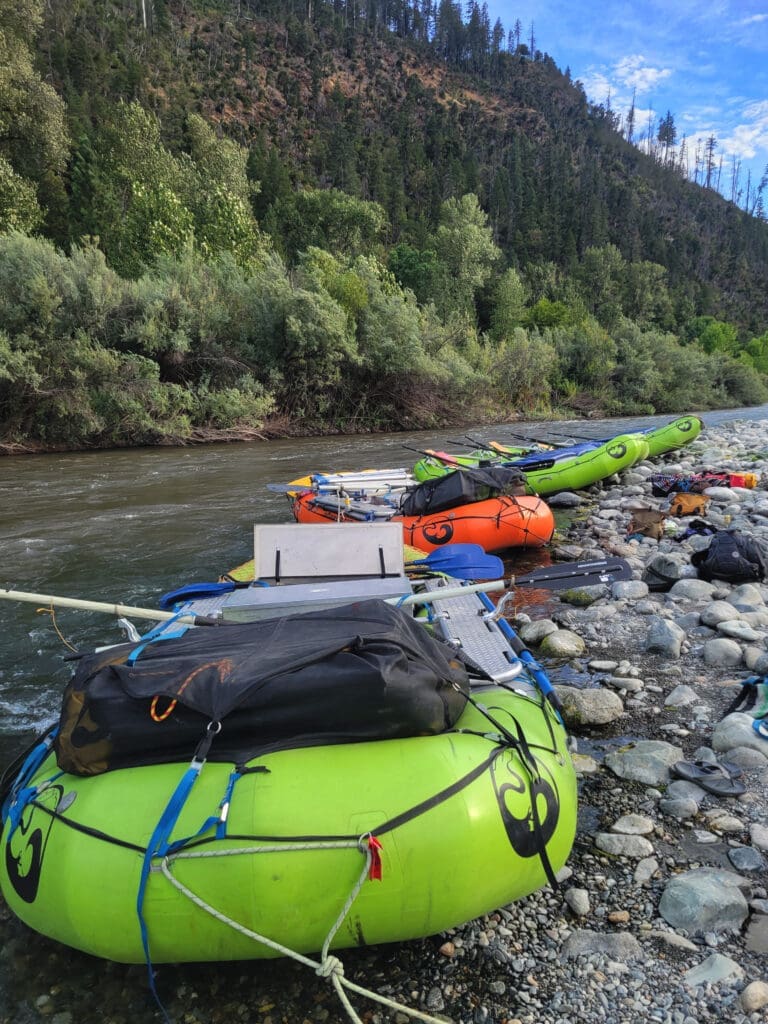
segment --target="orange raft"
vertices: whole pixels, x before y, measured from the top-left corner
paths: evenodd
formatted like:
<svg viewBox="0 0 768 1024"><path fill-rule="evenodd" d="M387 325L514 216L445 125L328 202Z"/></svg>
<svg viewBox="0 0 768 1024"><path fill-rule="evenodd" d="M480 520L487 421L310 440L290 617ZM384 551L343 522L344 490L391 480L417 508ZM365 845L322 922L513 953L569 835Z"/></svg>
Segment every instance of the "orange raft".
<svg viewBox="0 0 768 1024"><path fill-rule="evenodd" d="M428 552L450 543L477 543L490 552L513 547L542 547L550 541L555 528L553 512L539 496L500 496L462 505L442 512L418 516L392 515L389 520L402 522L405 543ZM313 491L303 491L292 500L292 513L299 523L359 522L359 517L345 515L342 500L336 508L328 507L329 502L320 500Z"/></svg>

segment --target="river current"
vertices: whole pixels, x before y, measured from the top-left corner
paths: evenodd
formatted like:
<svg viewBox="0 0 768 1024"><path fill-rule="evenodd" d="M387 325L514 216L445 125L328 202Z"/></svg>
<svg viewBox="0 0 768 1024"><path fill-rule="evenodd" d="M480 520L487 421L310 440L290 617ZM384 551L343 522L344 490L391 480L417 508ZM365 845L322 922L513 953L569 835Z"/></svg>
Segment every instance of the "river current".
<svg viewBox="0 0 768 1024"><path fill-rule="evenodd" d="M461 438L463 431L347 436L180 448L154 448L0 458L0 588L151 607L161 593L189 582L215 580L220 573L251 557L253 523L292 522L286 496L267 490L266 483L285 483L309 472L409 465L418 457L412 449L446 446L446 437ZM56 716L62 689L72 671L62 639L79 649L124 639L113 618L77 610L57 610L55 618L31 604L0 601L0 761L19 750L31 734ZM629 420L571 421L508 424L466 430L470 436L512 442L510 432L540 439L571 432L581 436L606 437L626 429L668 422L670 415ZM768 406L750 409L701 414L707 425L737 418L768 418ZM519 551L511 562L521 563Z"/></svg>

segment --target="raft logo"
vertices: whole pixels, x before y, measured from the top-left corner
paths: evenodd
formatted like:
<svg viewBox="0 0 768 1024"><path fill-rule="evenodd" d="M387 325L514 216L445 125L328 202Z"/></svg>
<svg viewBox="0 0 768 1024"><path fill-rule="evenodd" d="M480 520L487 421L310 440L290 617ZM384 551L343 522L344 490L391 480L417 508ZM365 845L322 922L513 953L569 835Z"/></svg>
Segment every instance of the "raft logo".
<svg viewBox="0 0 768 1024"><path fill-rule="evenodd" d="M443 520L438 522L425 524L422 529L423 536L429 542L436 545L441 545L449 543L452 539L454 534L454 528L451 522L447 520Z"/></svg>
<svg viewBox="0 0 768 1024"><path fill-rule="evenodd" d="M527 784L523 777L512 766L508 760L505 764L491 766L491 773L497 802L508 840L516 854L521 857L530 857L540 854L555 831L559 817L560 803L556 786L540 776ZM517 817L510 808L510 803L521 805L520 797L524 797L523 806L529 805L524 817ZM534 817L534 805L538 816L540 828L536 825ZM502 772L507 776L508 781L501 781ZM546 807L542 816L542 800Z"/></svg>
<svg viewBox="0 0 768 1024"><path fill-rule="evenodd" d="M33 827L35 808L29 804L22 813L18 826L8 840L5 847L5 867L10 882L18 896L29 905L35 901L39 887L43 860L54 819L53 815L46 815L46 823L41 827ZM63 786L54 785L49 787L42 796L55 807L59 805L64 793ZM12 845L17 847L19 853L13 854Z"/></svg>

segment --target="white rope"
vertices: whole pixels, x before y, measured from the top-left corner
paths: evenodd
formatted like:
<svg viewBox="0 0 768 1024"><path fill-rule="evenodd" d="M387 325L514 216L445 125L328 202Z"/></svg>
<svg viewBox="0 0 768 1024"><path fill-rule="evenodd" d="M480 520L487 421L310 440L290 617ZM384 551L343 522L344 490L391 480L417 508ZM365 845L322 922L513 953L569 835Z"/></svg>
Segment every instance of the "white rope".
<svg viewBox="0 0 768 1024"><path fill-rule="evenodd" d="M317 976L331 981L342 1004L353 1024L364 1024L349 1000L345 989L377 1002L389 1009L403 1013L426 1024L446 1024L437 1018L406 1006L354 983L345 977L342 961L327 950L367 878L372 858L371 847L362 845L367 837L363 836L358 842L345 841L313 842L210 851L190 851L164 857L159 866L162 873L169 883L198 907L223 924L284 956L289 957L313 969ZM209 857L239 855L250 853L294 851L313 849L337 849L357 847L365 854L365 865L346 902L323 944L320 962L308 957L250 929L217 910L186 886L171 873L171 862L180 859L199 859Z"/></svg>

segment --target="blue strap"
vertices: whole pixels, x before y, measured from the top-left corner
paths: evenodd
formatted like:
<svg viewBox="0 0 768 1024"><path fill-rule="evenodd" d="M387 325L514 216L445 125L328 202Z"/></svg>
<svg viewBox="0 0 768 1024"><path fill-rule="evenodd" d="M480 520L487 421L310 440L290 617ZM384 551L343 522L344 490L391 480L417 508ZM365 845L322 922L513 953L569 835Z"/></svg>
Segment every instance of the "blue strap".
<svg viewBox="0 0 768 1024"><path fill-rule="evenodd" d="M64 771L59 771L50 778L36 785L22 788L16 793L14 801L8 806L6 818L9 823L9 828L5 842L9 842L20 822L26 807L42 792L63 775Z"/></svg>
<svg viewBox="0 0 768 1024"><path fill-rule="evenodd" d="M174 853L181 849L210 830L215 827L215 835L216 839L226 838L227 822L232 795L235 784L241 777L241 773L234 768L229 777L225 792L218 806L217 813L208 817L194 834L168 844L167 853Z"/></svg>
<svg viewBox="0 0 768 1024"><path fill-rule="evenodd" d="M157 992L149 947L149 935L143 912L143 907L148 879L154 858L166 855L169 849L169 837L185 804L191 790L198 778L204 762L194 758L182 777L160 818L148 842L142 866L136 904L143 949L147 966L149 987L167 1022L169 1019Z"/></svg>
<svg viewBox="0 0 768 1024"><path fill-rule="evenodd" d="M4 823L12 806L15 802L26 784L32 777L46 758L53 745L55 738L59 731L57 726L48 733L30 752L21 766L8 795L2 806L1 816Z"/></svg>
<svg viewBox="0 0 768 1024"><path fill-rule="evenodd" d="M181 624L177 630L168 631L169 626L185 613L183 607L172 617L156 625L142 637L142 641L131 651L127 659L127 664L132 667L146 647L150 644L162 640L178 639L184 635L189 628L189 624Z"/></svg>
<svg viewBox="0 0 768 1024"><path fill-rule="evenodd" d="M234 581L222 581L214 583L189 584L174 591L162 595L158 603L161 609L169 609L182 600L211 597L216 595L233 591L237 585Z"/></svg>

